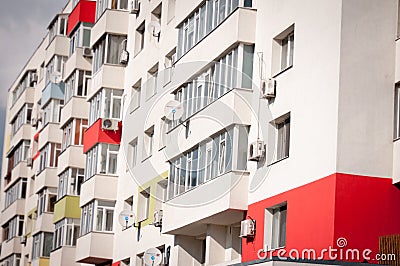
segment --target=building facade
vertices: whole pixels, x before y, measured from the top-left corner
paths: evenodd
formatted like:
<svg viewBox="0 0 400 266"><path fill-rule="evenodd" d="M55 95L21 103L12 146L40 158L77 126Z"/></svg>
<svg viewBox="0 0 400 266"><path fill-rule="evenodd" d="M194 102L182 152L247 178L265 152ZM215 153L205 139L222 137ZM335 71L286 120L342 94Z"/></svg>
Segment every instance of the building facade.
<svg viewBox="0 0 400 266"><path fill-rule="evenodd" d="M71 0L49 23L48 32L8 91L1 188L1 242L0 265L54 265L145 266L149 249L158 248L162 265L304 265L353 263L392 264L400 259L399 251L391 248L400 242L399 204L400 156L399 30L399 3L395 0L304 1L280 0Z"/></svg>

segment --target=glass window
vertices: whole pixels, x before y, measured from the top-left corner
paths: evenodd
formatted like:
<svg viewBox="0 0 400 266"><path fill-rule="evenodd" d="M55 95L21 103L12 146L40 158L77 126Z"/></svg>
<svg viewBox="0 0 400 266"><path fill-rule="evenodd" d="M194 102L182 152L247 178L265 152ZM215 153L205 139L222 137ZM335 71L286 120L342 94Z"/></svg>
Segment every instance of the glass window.
<svg viewBox="0 0 400 266"><path fill-rule="evenodd" d="M96 174L116 175L117 170L117 160L119 148L119 145L108 144L100 143L87 152L85 180L89 179L91 177Z"/></svg>
<svg viewBox="0 0 400 266"><path fill-rule="evenodd" d="M128 0L98 0L96 3L96 21L98 20L107 9L120 10L127 10L128 8Z"/></svg>
<svg viewBox="0 0 400 266"><path fill-rule="evenodd" d="M18 236L22 236L23 232L23 230L24 216L17 216L19 215L15 216L2 226L3 228L3 241L7 241L12 239L13 238Z"/></svg>
<svg viewBox="0 0 400 266"><path fill-rule="evenodd" d="M122 116L122 96L123 90L107 89L103 89L97 93L90 101L89 122L89 126L96 122L100 118L108 118L113 119L120 120Z"/></svg>
<svg viewBox="0 0 400 266"><path fill-rule="evenodd" d="M57 197L57 193L55 188L45 188L38 193L38 205L37 203L38 209L38 214L39 216L43 214L45 212L54 212L54 207Z"/></svg>
<svg viewBox="0 0 400 266"><path fill-rule="evenodd" d="M144 22L136 29L135 36L135 48L134 52L135 56L141 51L144 49L144 43L145 37L144 39L145 33L145 26Z"/></svg>
<svg viewBox="0 0 400 266"><path fill-rule="evenodd" d="M76 196L80 195L81 187L82 184L84 179L84 169L73 168L69 168L59 175L58 188L57 196L57 200L61 199L63 196L68 195L72 195Z"/></svg>
<svg viewBox="0 0 400 266"><path fill-rule="evenodd" d="M54 236L53 243L53 249L56 249L62 246L75 246L80 230L80 226L79 219L65 218L55 224Z"/></svg>
<svg viewBox="0 0 400 266"><path fill-rule="evenodd" d="M399 138L400 138L400 84L396 84L395 88L394 103L394 138L395 140Z"/></svg>
<svg viewBox="0 0 400 266"><path fill-rule="evenodd" d="M134 140L129 143L129 164L131 167L135 167L137 163L138 155L138 140L136 137Z"/></svg>
<svg viewBox="0 0 400 266"><path fill-rule="evenodd" d="M265 228L266 233L271 232L270 236L266 234L264 240L267 247L268 245L272 249L283 248L286 244L286 231L287 209L287 204L284 205L267 209L266 208L265 214L266 226L272 226L272 228Z"/></svg>
<svg viewBox="0 0 400 266"><path fill-rule="evenodd" d="M53 235L53 233L49 233L45 232L47 233L40 233L33 236L32 253L32 259L35 259L41 257L49 257L52 249Z"/></svg>
<svg viewBox="0 0 400 266"><path fill-rule="evenodd" d="M294 32L291 32L285 37L281 40L281 70L283 70L293 65L294 42Z"/></svg>
<svg viewBox="0 0 400 266"><path fill-rule="evenodd" d="M20 129L24 124L29 124L31 123L32 115L32 110L33 104L25 104L20 110L12 121L11 124L12 131L11 132L13 137L17 132L19 128Z"/></svg>
<svg viewBox="0 0 400 266"><path fill-rule="evenodd" d="M109 232L113 231L113 222L114 224L113 218L114 214L115 202L107 201L98 201L96 200L82 207L81 231L81 235L83 235L93 231Z"/></svg>
<svg viewBox="0 0 400 266"><path fill-rule="evenodd" d="M91 71L75 70L70 77L66 79L65 86L64 102L66 103L74 96L78 96L78 97L87 95L88 85L91 79Z"/></svg>
<svg viewBox="0 0 400 266"><path fill-rule="evenodd" d="M179 195L190 189L200 185L220 175L222 175L234 169L243 169L242 164L246 164L248 158L242 156L242 146L246 146L244 152L247 153L247 147L248 131L245 126L236 125L211 137L211 140L203 142L196 146L191 150L184 153L178 158L170 162L170 173L168 185L168 191L169 198ZM233 139L236 139L237 144L233 145ZM235 164L232 163L235 157ZM233 138L236 133L237 137Z"/></svg>
<svg viewBox="0 0 400 266"><path fill-rule="evenodd" d="M39 169L39 173L45 169L45 168L52 167L57 167L59 154L61 153L61 144L57 143L48 143L45 147L40 150L40 158Z"/></svg>
<svg viewBox="0 0 400 266"><path fill-rule="evenodd" d="M289 156L290 133L290 115L289 117L285 117L284 120L278 120L274 123L276 123L277 137L277 155L276 159L277 161L285 158Z"/></svg>
<svg viewBox="0 0 400 266"><path fill-rule="evenodd" d="M74 119L68 123L63 129L62 127L63 133L62 144L61 148L63 152L65 150L71 145L83 145L83 142L84 132L87 128L88 122L86 119Z"/></svg>

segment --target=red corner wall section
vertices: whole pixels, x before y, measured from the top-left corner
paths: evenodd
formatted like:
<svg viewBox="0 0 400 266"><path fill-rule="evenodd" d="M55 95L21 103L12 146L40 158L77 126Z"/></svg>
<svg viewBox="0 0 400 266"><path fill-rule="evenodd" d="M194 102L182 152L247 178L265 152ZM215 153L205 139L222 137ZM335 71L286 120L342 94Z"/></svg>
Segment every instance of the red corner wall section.
<svg viewBox="0 0 400 266"><path fill-rule="evenodd" d="M81 22L83 22L94 23L95 21L96 1L93 1L81 0L75 7L71 13L70 13L68 18L67 35L69 36L76 26Z"/></svg>
<svg viewBox="0 0 400 266"><path fill-rule="evenodd" d="M107 130L103 130L102 127L102 119L99 119L85 131L84 136L83 144L84 148L84 153L85 153L98 143L102 143L113 144L119 145L121 140L122 126L122 122L119 122L119 130L117 131Z"/></svg>
<svg viewBox="0 0 400 266"><path fill-rule="evenodd" d="M345 255L347 249L359 249L361 255L364 249L369 249L373 252L369 256L373 259L378 252L379 237L385 235L400 234L400 191L393 185L391 179L361 176L337 173L308 184L253 204L249 205L247 215L256 220L256 234L254 239L242 239L242 261L247 262L259 259L258 252L264 246L264 215L265 209L286 201L287 205L286 238L285 257L289 257L289 252L294 249L300 252L306 249L315 249L318 259L331 260L327 252L321 250L331 248L342 250ZM347 245L340 249L337 244L338 237L347 239ZM260 252L260 256L268 258L271 254ZM272 255L277 256L279 250L275 250ZM352 260L345 257L341 260Z"/></svg>

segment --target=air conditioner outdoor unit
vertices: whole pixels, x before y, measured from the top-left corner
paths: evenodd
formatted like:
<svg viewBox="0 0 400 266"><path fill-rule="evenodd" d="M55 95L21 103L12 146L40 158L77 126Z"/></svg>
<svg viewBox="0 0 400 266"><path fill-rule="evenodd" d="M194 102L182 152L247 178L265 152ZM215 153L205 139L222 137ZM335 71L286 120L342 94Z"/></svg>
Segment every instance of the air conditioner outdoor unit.
<svg viewBox="0 0 400 266"><path fill-rule="evenodd" d="M250 219L245 220L241 221L241 226L240 237L245 238L250 237L254 237L255 233L255 221Z"/></svg>
<svg viewBox="0 0 400 266"><path fill-rule="evenodd" d="M274 98L276 95L276 81L274 78L270 78L267 80L263 80L262 83L262 89L263 97L269 99Z"/></svg>
<svg viewBox="0 0 400 266"><path fill-rule="evenodd" d="M91 49L87 47L85 48L84 48L83 52L83 56L88 57L92 57L93 53L92 55L92 49Z"/></svg>
<svg viewBox="0 0 400 266"><path fill-rule="evenodd" d="M114 119L103 119L102 122L102 129L105 130L112 130L117 131L119 128L118 124L119 122L118 120Z"/></svg>
<svg viewBox="0 0 400 266"><path fill-rule="evenodd" d="M153 221L154 226L159 227L161 227L162 223L163 211L161 210L156 210L154 213L154 223Z"/></svg>
<svg viewBox="0 0 400 266"><path fill-rule="evenodd" d="M249 161L258 161L263 157L265 152L265 148L264 141L258 140L257 141L250 144L249 149Z"/></svg>
<svg viewBox="0 0 400 266"><path fill-rule="evenodd" d="M20 240L20 244L24 244L25 246L27 239L27 237L25 236L21 236Z"/></svg>
<svg viewBox="0 0 400 266"><path fill-rule="evenodd" d="M27 160L27 165L28 167L32 167L33 163L33 158L32 157L28 157Z"/></svg>
<svg viewBox="0 0 400 266"><path fill-rule="evenodd" d="M119 59L120 64L126 65L127 64L129 59L129 55L128 51L124 50L123 49L120 55L120 61Z"/></svg>
<svg viewBox="0 0 400 266"><path fill-rule="evenodd" d="M131 0L130 5L130 13L133 14L138 14L140 10L140 5L139 0Z"/></svg>

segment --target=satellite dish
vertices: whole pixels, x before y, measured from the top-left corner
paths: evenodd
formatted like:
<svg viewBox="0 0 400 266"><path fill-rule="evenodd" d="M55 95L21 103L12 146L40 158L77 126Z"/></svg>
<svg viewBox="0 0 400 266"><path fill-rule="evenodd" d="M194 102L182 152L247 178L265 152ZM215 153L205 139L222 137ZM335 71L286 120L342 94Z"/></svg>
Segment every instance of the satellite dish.
<svg viewBox="0 0 400 266"><path fill-rule="evenodd" d="M119 215L119 219L118 219L121 226L125 229L126 229L134 225L135 221L135 215L133 211L129 210L123 210Z"/></svg>
<svg viewBox="0 0 400 266"><path fill-rule="evenodd" d="M178 101L174 100L170 100L166 105L164 109L164 111L166 119L173 121L178 120L183 116L183 108L182 104Z"/></svg>
<svg viewBox="0 0 400 266"><path fill-rule="evenodd" d="M157 266L161 264L162 260L162 254L160 250L156 248L150 248L145 252L143 257L144 259L145 264L151 266Z"/></svg>
<svg viewBox="0 0 400 266"><path fill-rule="evenodd" d="M159 37L161 31L161 27L160 23L156 21L153 21L149 23L148 28L149 32L151 32L154 38L155 37Z"/></svg>
<svg viewBox="0 0 400 266"><path fill-rule="evenodd" d="M57 84L61 82L62 74L60 72L56 71L50 74L50 81L53 83Z"/></svg>

